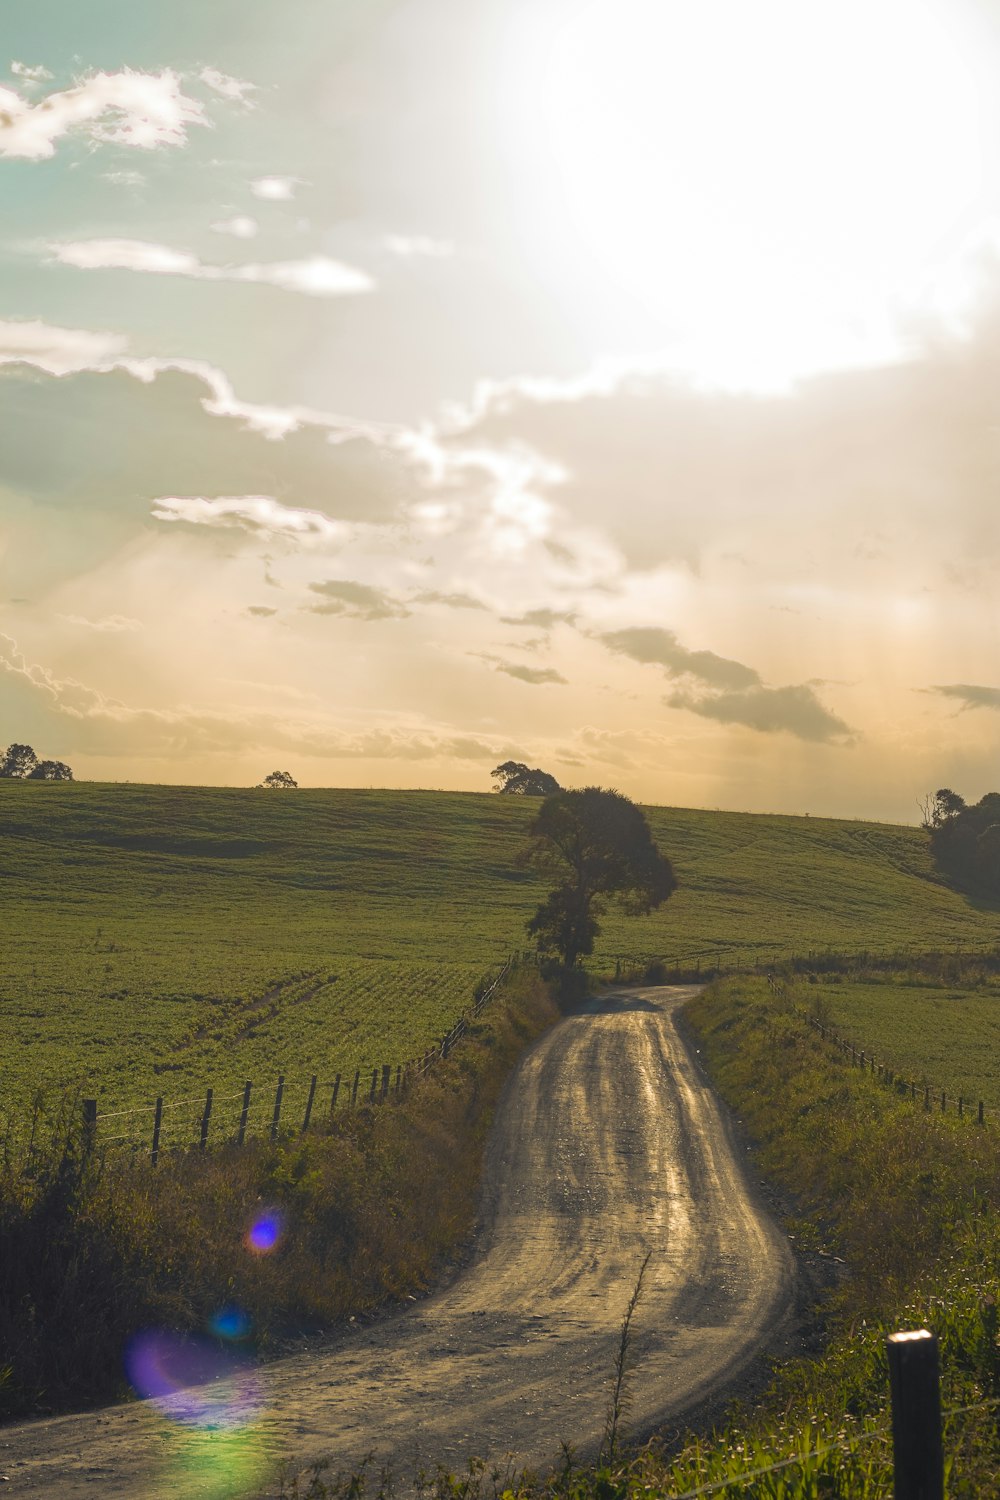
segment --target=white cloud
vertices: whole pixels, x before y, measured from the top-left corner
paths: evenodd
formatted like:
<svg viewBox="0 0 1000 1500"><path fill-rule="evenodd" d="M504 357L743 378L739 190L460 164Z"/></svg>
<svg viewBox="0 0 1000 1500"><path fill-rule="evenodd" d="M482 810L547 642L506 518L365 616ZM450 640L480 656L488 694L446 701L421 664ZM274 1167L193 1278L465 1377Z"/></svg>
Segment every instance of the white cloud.
<svg viewBox="0 0 1000 1500"><path fill-rule="evenodd" d="M10 65L10 73L22 79L27 83L33 83L51 80L54 75L42 65L30 66L18 61L12 61Z"/></svg>
<svg viewBox="0 0 1000 1500"><path fill-rule="evenodd" d="M376 284L366 272L320 255L296 261L219 266L202 262L192 253L149 242L126 239L106 239L53 244L50 248L59 263L79 269L122 269L142 273L176 275L198 280L267 284L312 296L354 295L372 290Z"/></svg>
<svg viewBox="0 0 1000 1500"><path fill-rule="evenodd" d="M302 180L292 176L265 176L249 182L250 189L254 196L264 200L277 201L288 201L294 197L296 187L302 185Z"/></svg>
<svg viewBox="0 0 1000 1500"><path fill-rule="evenodd" d="M253 107L253 101L249 96L256 91L256 85L225 74L209 65L200 71L199 79L223 98Z"/></svg>
<svg viewBox="0 0 1000 1500"><path fill-rule="evenodd" d="M351 527L320 512L287 506L273 497L260 495L221 496L213 499L197 497L162 497L154 501L152 513L159 520L217 527L237 527L254 533L277 537L342 544L351 537Z"/></svg>
<svg viewBox="0 0 1000 1500"><path fill-rule="evenodd" d="M135 170L114 170L103 174L105 180L119 186L136 187L144 185L146 181L145 173Z"/></svg>
<svg viewBox="0 0 1000 1500"><path fill-rule="evenodd" d="M117 73L94 73L70 89L54 92L33 103L11 89L0 86L0 157L40 160L54 157L56 142L71 131L80 130L91 140L148 150L167 145L185 145L190 125L210 126L202 105L182 92L180 76L168 69L154 75L125 69Z"/></svg>
<svg viewBox="0 0 1000 1500"><path fill-rule="evenodd" d="M58 327L39 321L0 321L0 364L27 363L56 376L102 367L126 348L126 338L116 334Z"/></svg>
<svg viewBox="0 0 1000 1500"><path fill-rule="evenodd" d="M382 241L383 247L393 254L405 258L417 256L436 258L445 258L455 255L455 244L449 240L438 240L422 235L386 234Z"/></svg>
<svg viewBox="0 0 1000 1500"><path fill-rule="evenodd" d="M251 217L243 215L238 215L229 219L216 222L210 226L213 232L230 235L236 238L246 240L254 238L257 234L259 226L256 220Z"/></svg>

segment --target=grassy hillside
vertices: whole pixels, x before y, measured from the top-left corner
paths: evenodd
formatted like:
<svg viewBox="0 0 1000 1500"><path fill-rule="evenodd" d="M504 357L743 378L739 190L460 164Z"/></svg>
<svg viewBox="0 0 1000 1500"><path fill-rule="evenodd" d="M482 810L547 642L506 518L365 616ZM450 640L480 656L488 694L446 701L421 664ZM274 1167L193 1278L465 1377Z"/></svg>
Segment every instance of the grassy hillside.
<svg viewBox="0 0 1000 1500"><path fill-rule="evenodd" d="M4 1043L0 1101L21 1108L33 1089L82 1078L107 1108L278 1072L305 1075L400 1059L426 1047L465 1005L477 979L521 943L541 887L514 864L533 810L531 804L498 796L418 792L220 789L0 782L0 916L5 940L0 995ZM613 967L615 953L674 957L723 949L777 956L830 946L846 949L993 943L998 918L937 882L920 830L860 823L650 808L655 835L677 868L682 888L664 910L645 920L609 915L595 963Z"/></svg>
<svg viewBox="0 0 1000 1500"><path fill-rule="evenodd" d="M1000 986L995 979L972 987L908 983L896 979L877 983L820 984L802 993L811 1002L822 996L833 1026L842 1035L886 1063L905 1079L929 1083L933 1089L974 1101L983 1100L992 1111L1000 1110Z"/></svg>

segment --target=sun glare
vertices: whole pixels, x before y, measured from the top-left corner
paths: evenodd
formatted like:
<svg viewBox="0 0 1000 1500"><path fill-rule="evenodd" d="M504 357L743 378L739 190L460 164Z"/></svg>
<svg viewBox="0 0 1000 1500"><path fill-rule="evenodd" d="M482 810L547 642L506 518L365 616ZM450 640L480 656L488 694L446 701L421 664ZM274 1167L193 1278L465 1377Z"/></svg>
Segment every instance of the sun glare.
<svg viewBox="0 0 1000 1500"><path fill-rule="evenodd" d="M990 243L998 202L992 186L994 107L970 25L956 0L936 6L913 0L758 0L594 0L581 6L553 0L545 28L536 16L535 47L521 49L515 130L525 153L523 177L532 202L564 221L557 252L592 262L605 299L639 302L691 373L713 382L752 387L777 385L804 371L890 358L898 353L901 327L928 312L956 321L974 296L975 257Z"/></svg>

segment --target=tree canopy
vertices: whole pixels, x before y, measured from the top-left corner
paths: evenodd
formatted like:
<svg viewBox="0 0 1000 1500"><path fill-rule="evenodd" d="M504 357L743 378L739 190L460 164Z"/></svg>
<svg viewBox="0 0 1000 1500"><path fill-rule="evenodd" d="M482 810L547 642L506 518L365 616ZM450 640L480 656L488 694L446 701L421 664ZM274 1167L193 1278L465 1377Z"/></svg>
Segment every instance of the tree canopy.
<svg viewBox="0 0 1000 1500"><path fill-rule="evenodd" d="M657 848L647 821L640 808L616 790L589 787L578 790L562 790L545 798L530 828L532 842L521 856L522 862L559 881L526 926L542 954L556 954L568 970L593 951L593 943L600 930L598 919L611 897L618 900L628 915L645 915L662 905L678 887L670 861Z"/></svg>
<svg viewBox="0 0 1000 1500"><path fill-rule="evenodd" d="M73 773L69 766L59 760L39 759L31 746L26 744L12 743L0 757L0 779L25 779L55 781L73 781Z"/></svg>
<svg viewBox="0 0 1000 1500"><path fill-rule="evenodd" d="M298 783L288 771L276 770L265 776L260 786L265 788L278 789L293 789L298 787Z"/></svg>
<svg viewBox="0 0 1000 1500"><path fill-rule="evenodd" d="M939 868L957 882L978 892L993 897L1000 897L1000 793L987 793L977 804L967 804L961 796L946 788L936 793L924 823L930 834L932 852Z"/></svg>
<svg viewBox="0 0 1000 1500"><path fill-rule="evenodd" d="M538 768L533 769L522 763L509 760L495 767L490 776L498 782L493 790L506 795L516 795L546 797L561 790L559 783L552 775Z"/></svg>

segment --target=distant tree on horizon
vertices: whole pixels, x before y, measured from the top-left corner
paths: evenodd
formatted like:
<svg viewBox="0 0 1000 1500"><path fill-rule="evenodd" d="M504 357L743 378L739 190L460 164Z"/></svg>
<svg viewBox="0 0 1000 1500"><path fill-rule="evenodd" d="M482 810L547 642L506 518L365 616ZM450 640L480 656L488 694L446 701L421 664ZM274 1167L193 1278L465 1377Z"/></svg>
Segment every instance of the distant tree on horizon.
<svg viewBox="0 0 1000 1500"><path fill-rule="evenodd" d="M994 899L1000 896L1000 793L988 793L976 804L967 804L959 794L945 787L936 793L923 826L929 831L932 853L939 868L963 886Z"/></svg>
<svg viewBox="0 0 1000 1500"><path fill-rule="evenodd" d="M267 775L259 785L263 788L278 789L296 789L298 784L288 771L275 770Z"/></svg>
<svg viewBox="0 0 1000 1500"><path fill-rule="evenodd" d="M72 769L62 761L46 759L40 760L30 745L15 742L8 746L0 759L0 779L25 779L55 781L73 781Z"/></svg>
<svg viewBox="0 0 1000 1500"><path fill-rule="evenodd" d="M563 790L557 780L551 774L537 768L533 769L522 763L508 760L495 768L490 774L499 784L492 789L500 794L545 797Z"/></svg>

